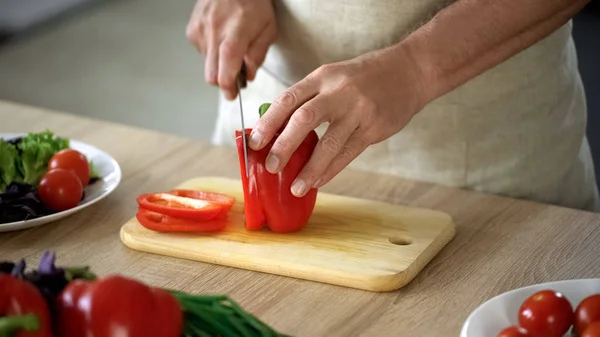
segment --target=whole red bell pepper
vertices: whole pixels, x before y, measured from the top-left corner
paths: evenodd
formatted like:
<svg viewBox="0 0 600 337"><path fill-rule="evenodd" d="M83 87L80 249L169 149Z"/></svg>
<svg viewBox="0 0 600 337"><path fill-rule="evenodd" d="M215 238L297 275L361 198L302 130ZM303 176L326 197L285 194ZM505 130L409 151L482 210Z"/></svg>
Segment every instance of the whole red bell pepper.
<svg viewBox="0 0 600 337"><path fill-rule="evenodd" d="M52 325L48 306L44 298L37 288L31 283L27 281L8 274L0 274L0 336L29 337L52 337Z"/></svg>
<svg viewBox="0 0 600 337"><path fill-rule="evenodd" d="M120 276L108 276L91 282L80 280L73 281L62 291L57 300L58 329L61 337L79 337L83 336L100 337L126 336L131 337L180 337L183 330L183 314L178 301L171 293L161 289L150 287L135 280Z"/></svg>
<svg viewBox="0 0 600 337"><path fill-rule="evenodd" d="M313 187L304 197L296 197L291 192L291 185L311 156L319 139L315 131L311 131L293 154L285 167L276 174L269 173L265 167L265 161L275 141L284 128L282 128L265 147L258 151L247 148L248 164L248 177L246 177L246 169L244 160L243 135L241 130L236 130L236 139L244 196L245 227L249 230L259 230L265 225L272 231L278 233L287 233L301 230L307 223L312 214L316 201L318 191ZM261 118L271 104L266 103L260 107L259 111ZM249 135L252 129L248 128L244 134Z"/></svg>

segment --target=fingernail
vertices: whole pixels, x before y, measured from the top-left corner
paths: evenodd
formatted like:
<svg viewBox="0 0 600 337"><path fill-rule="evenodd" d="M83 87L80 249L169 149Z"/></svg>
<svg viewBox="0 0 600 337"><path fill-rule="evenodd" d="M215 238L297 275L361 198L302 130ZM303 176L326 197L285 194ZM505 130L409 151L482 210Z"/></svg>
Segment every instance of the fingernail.
<svg viewBox="0 0 600 337"><path fill-rule="evenodd" d="M261 133L259 131L255 130L253 130L250 135L249 142L249 146L254 149L258 149L260 147L263 138Z"/></svg>
<svg viewBox="0 0 600 337"><path fill-rule="evenodd" d="M291 192L296 196L300 197L304 195L306 189L306 185L303 180L297 180L292 184L291 188Z"/></svg>
<svg viewBox="0 0 600 337"><path fill-rule="evenodd" d="M269 171L271 173L276 173L278 169L279 164L279 160L277 156L273 155L270 154L267 158L266 161L265 166L268 172Z"/></svg>
<svg viewBox="0 0 600 337"><path fill-rule="evenodd" d="M322 181L322 178L318 178L320 179L316 179L318 180L314 183L313 188L319 188Z"/></svg>

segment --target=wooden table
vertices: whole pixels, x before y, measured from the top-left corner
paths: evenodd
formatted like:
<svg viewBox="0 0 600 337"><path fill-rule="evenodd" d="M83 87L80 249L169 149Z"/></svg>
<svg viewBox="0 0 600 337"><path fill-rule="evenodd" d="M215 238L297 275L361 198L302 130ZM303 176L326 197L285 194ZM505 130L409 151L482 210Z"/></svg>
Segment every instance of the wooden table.
<svg viewBox="0 0 600 337"><path fill-rule="evenodd" d="M464 321L472 310L491 297L511 289L540 282L600 276L600 215L592 213L487 195L384 176L377 176L346 170L322 190L330 192L440 210L453 215L457 226L456 237L409 285L394 293L374 293L249 271L147 254L128 249L119 241L119 227L136 212L135 196L143 192L168 189L189 178L210 175L238 178L239 170L235 151L161 133L0 101L0 132L42 131L47 128L59 134L98 146L114 156L121 166L124 174L120 187L104 200L58 222L27 230L0 234L0 258L7 259L25 258L35 265L44 249L57 250L60 264L88 264L100 275L119 273L140 279L150 284L193 292L227 294L276 329L297 336L457 336Z"/></svg>

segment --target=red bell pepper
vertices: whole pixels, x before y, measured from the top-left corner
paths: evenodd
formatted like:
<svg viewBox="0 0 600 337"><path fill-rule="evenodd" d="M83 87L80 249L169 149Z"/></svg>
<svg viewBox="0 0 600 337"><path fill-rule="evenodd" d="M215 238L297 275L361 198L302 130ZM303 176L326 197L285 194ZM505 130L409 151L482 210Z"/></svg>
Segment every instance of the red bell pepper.
<svg viewBox="0 0 600 337"><path fill-rule="evenodd" d="M176 218L198 221L204 221L209 220L226 215L235 202L235 198L223 194L201 191L179 189L164 193L141 194L137 199L137 203L142 208Z"/></svg>
<svg viewBox="0 0 600 337"><path fill-rule="evenodd" d="M91 282L80 280L73 281L62 291L57 300L58 326L61 337L80 337L84 336L103 337L123 336L132 337L180 337L183 330L183 312L176 298L168 292L161 289L150 287L135 280L119 276L108 276Z"/></svg>
<svg viewBox="0 0 600 337"><path fill-rule="evenodd" d="M0 336L29 337L52 337L52 328L50 314L47 303L42 295L36 287L31 283L27 281L8 274L0 274Z"/></svg>
<svg viewBox="0 0 600 337"><path fill-rule="evenodd" d="M312 154L319 139L315 131L311 131L299 146L283 169L278 174L272 174L266 170L265 165L266 158L277 137L281 133L281 129L267 146L257 152L247 147L248 165L248 178L246 174L242 134L242 130L236 130L236 139L244 196L245 225L247 229L254 230L260 229L265 225L272 231L278 233L285 233L297 231L304 227L312 214L316 201L318 191L313 187L304 197L296 197L291 192L291 185ZM270 104L263 104L260 109L261 117ZM245 134L249 135L252 129L247 128Z"/></svg>
<svg viewBox="0 0 600 337"><path fill-rule="evenodd" d="M227 224L227 219L217 218L211 220L201 221L197 221L186 219L178 218L160 213L151 211L140 207L136 216L136 218L141 225L150 230L161 232L202 232L222 230Z"/></svg>

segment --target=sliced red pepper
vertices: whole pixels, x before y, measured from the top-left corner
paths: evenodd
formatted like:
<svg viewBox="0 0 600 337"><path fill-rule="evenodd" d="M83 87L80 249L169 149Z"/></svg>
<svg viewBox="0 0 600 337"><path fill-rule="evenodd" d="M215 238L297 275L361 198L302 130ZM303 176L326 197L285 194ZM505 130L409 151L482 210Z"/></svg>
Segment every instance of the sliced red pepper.
<svg viewBox="0 0 600 337"><path fill-rule="evenodd" d="M32 283L8 274L0 274L0 336L31 337L52 337L52 330L50 314L46 300L39 291Z"/></svg>
<svg viewBox="0 0 600 337"><path fill-rule="evenodd" d="M183 314L177 299L167 291L157 288L150 287L138 281L117 275L104 277L95 281L74 280L59 295L57 300L58 326L61 337L79 337L83 336L106 337L118 336L139 337L178 337L182 335L183 325Z"/></svg>
<svg viewBox="0 0 600 337"><path fill-rule="evenodd" d="M265 225L274 232L283 233L298 231L305 226L312 214L316 201L318 190L313 188L303 197L296 197L291 192L291 185L311 156L318 142L319 138L315 131L311 131L299 146L283 169L278 174L272 174L265 169L265 162L270 150L279 134L278 132L268 145L258 151L247 148L249 171L248 179L246 177L244 159L242 134L241 130L236 130L236 141L244 194L244 207L246 228L252 230L260 229ZM264 104L261 108L261 117L266 109ZM252 129L246 129L246 135L250 134Z"/></svg>
<svg viewBox="0 0 600 337"><path fill-rule="evenodd" d="M204 221L213 219L220 215L228 212L231 208L235 200L231 201L227 196L214 193L201 192L197 191L176 190L170 192L160 193L142 194L136 199L139 206L148 210L183 219L198 221Z"/></svg>
<svg viewBox="0 0 600 337"><path fill-rule="evenodd" d="M227 214L231 209L235 203L236 199L235 197L220 193L204 191L195 190L179 189L173 189L167 193L182 197L204 200L216 203L222 206L222 210L219 216L223 216Z"/></svg>
<svg viewBox="0 0 600 337"><path fill-rule="evenodd" d="M151 211L140 207L136 216L136 218L141 225L150 230L162 232L209 232L222 230L227 224L227 220L222 218L209 220L197 221L173 217L160 213Z"/></svg>
<svg viewBox="0 0 600 337"><path fill-rule="evenodd" d="M260 202L258 194L257 177L258 172L256 172L257 165L255 165L256 159L260 152L256 153L249 148L247 149L248 153L248 161L249 169L248 176L246 176L246 168L244 159L242 133L241 130L236 130L236 141L238 149L238 154L240 158L240 170L244 195L244 201L245 223L246 228L252 230L260 230L265 224L266 218ZM252 129L246 129L246 135L250 134ZM253 155L249 154L252 151Z"/></svg>
<svg viewBox="0 0 600 337"><path fill-rule="evenodd" d="M235 197L220 193L205 191L196 190L180 189L173 189L167 193L182 197L204 200L214 202L224 206L231 208L235 202Z"/></svg>

